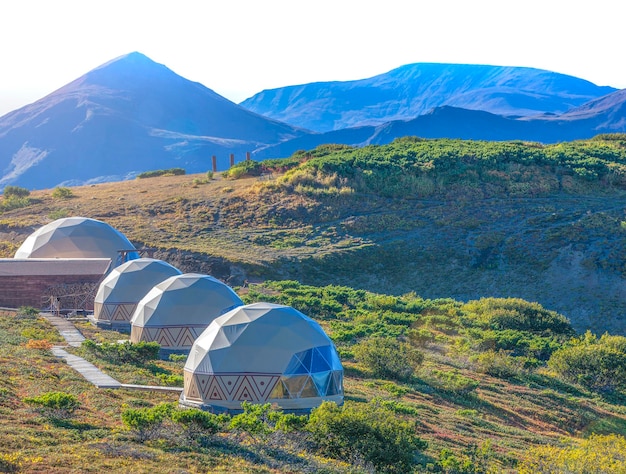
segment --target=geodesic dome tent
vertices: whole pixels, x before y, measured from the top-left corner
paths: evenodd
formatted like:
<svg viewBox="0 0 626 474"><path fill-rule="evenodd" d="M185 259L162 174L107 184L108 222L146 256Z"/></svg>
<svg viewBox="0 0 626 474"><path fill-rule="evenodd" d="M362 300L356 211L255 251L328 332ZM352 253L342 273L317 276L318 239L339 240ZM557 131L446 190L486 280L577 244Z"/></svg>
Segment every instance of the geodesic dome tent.
<svg viewBox="0 0 626 474"><path fill-rule="evenodd" d="M15 258L111 258L111 269L120 264L120 251L126 251L127 259L131 260L139 257L135 248L125 236L107 223L94 219L82 217L70 217L56 220L39 228L28 237L15 253Z"/></svg>
<svg viewBox="0 0 626 474"><path fill-rule="evenodd" d="M189 350L195 340L209 325L214 319L234 308L243 305L242 301L230 287L209 275L189 273L170 277L153 287L139 302L131 320L131 342L158 342L163 350L182 351Z"/></svg>
<svg viewBox="0 0 626 474"><path fill-rule="evenodd" d="M291 307L267 303L256 303L233 309L215 320L198 338L193 345L184 368L184 389L180 399L181 404L217 411L241 411L241 403L246 400L255 403L275 403L284 411L306 412L327 400L343 404L343 369L335 347L318 323Z"/></svg>
<svg viewBox="0 0 626 474"><path fill-rule="evenodd" d="M181 271L168 263L161 260L149 258L131 260L115 268L100 284L94 300L94 309L93 322L97 325L110 326L115 329L130 330L130 320L140 300L157 284L175 275L182 275Z"/></svg>

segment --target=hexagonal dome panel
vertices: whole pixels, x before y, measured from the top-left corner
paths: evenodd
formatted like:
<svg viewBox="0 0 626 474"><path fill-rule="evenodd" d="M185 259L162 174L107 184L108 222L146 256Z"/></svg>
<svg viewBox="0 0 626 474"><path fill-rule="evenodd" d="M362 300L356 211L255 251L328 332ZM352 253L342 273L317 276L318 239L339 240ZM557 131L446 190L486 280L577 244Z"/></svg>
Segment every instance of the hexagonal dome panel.
<svg viewBox="0 0 626 474"><path fill-rule="evenodd" d="M132 251L136 249L125 236L107 223L94 219L82 217L70 217L56 220L40 228L29 236L19 248L15 254L15 258L111 258L111 269L121 264L119 251ZM139 258L138 252L128 252L127 260Z"/></svg>
<svg viewBox="0 0 626 474"><path fill-rule="evenodd" d="M242 301L230 287L209 275L190 273L171 277L154 286L139 302L131 318L131 342L150 341L158 342L162 348L170 350L189 350L195 340L209 325L214 319L234 308L243 305Z"/></svg>
<svg viewBox="0 0 626 474"><path fill-rule="evenodd" d="M105 325L109 324L117 329L130 330L130 320L139 302L154 286L175 275L182 275L181 271L168 263L161 260L149 258L139 258L125 263L114 269L100 284L94 301L94 322Z"/></svg>
<svg viewBox="0 0 626 474"><path fill-rule="evenodd" d="M181 403L217 411L240 411L243 400L258 403L275 403L285 411L308 411L326 399L343 404L343 369L335 347L318 323L291 307L267 303L256 303L234 309L212 322L193 344L184 369L184 391L181 397Z"/></svg>

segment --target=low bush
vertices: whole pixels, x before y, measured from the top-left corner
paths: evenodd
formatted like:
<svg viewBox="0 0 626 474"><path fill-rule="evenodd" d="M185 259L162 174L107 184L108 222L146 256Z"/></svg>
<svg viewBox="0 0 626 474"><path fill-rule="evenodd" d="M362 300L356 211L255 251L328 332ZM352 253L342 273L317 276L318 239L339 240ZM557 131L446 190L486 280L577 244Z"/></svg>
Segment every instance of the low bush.
<svg viewBox="0 0 626 474"><path fill-rule="evenodd" d="M588 331L583 337L572 340L571 345L558 350L554 352L548 362L549 367L553 369L560 377L569 382L578 383L591 390L610 393L616 390L626 390L626 337L620 336L612 336L605 334L599 339Z"/></svg>
<svg viewBox="0 0 626 474"><path fill-rule="evenodd" d="M96 355L101 358L110 362L121 364L125 363L136 364L144 364L149 361L158 359L160 349L160 345L155 342L147 342L131 343L127 341L118 344L114 343L107 343L97 344L91 340L86 340L81 344L81 349Z"/></svg>
<svg viewBox="0 0 626 474"><path fill-rule="evenodd" d="M62 392L48 392L36 397L28 397L24 398L23 402L39 407L44 414L53 418L61 419L69 417L80 405L80 404L76 396Z"/></svg>
<svg viewBox="0 0 626 474"><path fill-rule="evenodd" d="M58 199L68 199L72 197L74 197L73 191L69 188L65 187L56 187L53 191L52 196L53 198Z"/></svg>
<svg viewBox="0 0 626 474"><path fill-rule="evenodd" d="M417 452L426 448L427 443L418 437L413 424L394 415L394 413L375 403L363 404L347 403L342 408L331 402L325 402L312 411L306 428L312 435L312 439L319 451L325 455L348 462L360 459L373 466L376 472L397 473L412 472Z"/></svg>
<svg viewBox="0 0 626 474"><path fill-rule="evenodd" d="M357 360L364 364L367 368L371 370L374 376L384 378L395 380L406 380L412 377L416 369L423 361L424 357L421 352L407 343L390 338L382 337L372 337L361 342L354 347L354 353Z"/></svg>
<svg viewBox="0 0 626 474"><path fill-rule="evenodd" d="M22 198L26 197L30 195L30 191L25 188L17 186L11 186L9 185L4 188L3 192L3 196L6 198L13 197Z"/></svg>
<svg viewBox="0 0 626 474"><path fill-rule="evenodd" d="M228 428L237 432L248 434L253 440L263 439L268 435L277 431L289 432L303 428L306 424L307 420L307 416L299 416L292 414L286 414L279 410L273 409L270 404L254 404L247 402L243 402L242 405L243 412L232 417Z"/></svg>
<svg viewBox="0 0 626 474"><path fill-rule="evenodd" d="M223 172L222 175L223 177L233 179L238 179L244 177L260 176L264 170L264 167L262 163L252 160L247 160L236 164L229 169Z"/></svg>
<svg viewBox="0 0 626 474"><path fill-rule="evenodd" d="M148 171L140 173L136 176L139 179L149 178L163 176L168 176L185 175L186 173L185 169L179 168L170 168L172 169L156 170Z"/></svg>

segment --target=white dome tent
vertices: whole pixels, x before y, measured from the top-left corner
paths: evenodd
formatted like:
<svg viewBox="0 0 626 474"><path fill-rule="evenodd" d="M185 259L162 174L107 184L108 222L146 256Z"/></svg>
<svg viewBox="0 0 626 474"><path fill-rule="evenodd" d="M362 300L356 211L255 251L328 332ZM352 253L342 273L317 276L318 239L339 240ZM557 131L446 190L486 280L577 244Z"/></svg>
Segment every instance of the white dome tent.
<svg viewBox="0 0 626 474"><path fill-rule="evenodd" d="M139 302L131 320L131 342L159 342L163 351L188 351L197 337L204 331L215 318L238 306L244 305L242 301L230 287L209 275L189 273L170 277L153 287Z"/></svg>
<svg viewBox="0 0 626 474"><path fill-rule="evenodd" d="M130 332L130 320L139 302L154 286L172 276L181 275L181 271L168 263L161 260L149 258L131 260L115 268L100 284L94 300L94 312L92 322L97 325Z"/></svg>
<svg viewBox="0 0 626 474"><path fill-rule="evenodd" d="M125 236L107 223L94 219L82 217L70 217L56 220L43 226L31 234L23 243L16 252L14 258L18 259L29 258L111 258L111 269L122 263L121 258L122 252L126 254L126 259L131 260L139 257L135 248Z"/></svg>
<svg viewBox="0 0 626 474"><path fill-rule="evenodd" d="M267 303L256 303L233 309L215 320L198 338L193 345L184 368L184 389L180 399L181 404L216 411L239 411L243 401L258 403L275 403L283 410L293 412L306 412L327 400L343 404L343 369L335 347L318 323L291 307Z"/></svg>

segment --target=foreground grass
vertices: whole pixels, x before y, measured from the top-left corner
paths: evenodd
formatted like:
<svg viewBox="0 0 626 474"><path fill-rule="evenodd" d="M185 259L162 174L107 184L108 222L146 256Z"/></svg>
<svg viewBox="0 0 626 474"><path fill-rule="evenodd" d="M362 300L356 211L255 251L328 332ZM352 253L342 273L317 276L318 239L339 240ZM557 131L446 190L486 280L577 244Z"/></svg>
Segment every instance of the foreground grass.
<svg viewBox="0 0 626 474"><path fill-rule="evenodd" d="M359 405L375 401L393 416L415 423L416 433L429 444L416 461L416 472L454 472L449 466L465 464L469 472L513 472L535 447L550 446L553 450L589 436L607 434L626 435L626 399L620 392L606 397L557 379L539 359L528 369L521 362L532 360L518 353L531 347L518 341L515 351L500 352L500 358L484 359L484 355L495 354L486 346L506 343L483 325L489 305L441 300L425 300L411 294L399 297L369 293L344 287L307 287L294 282L270 282L237 290L246 301L269 300L293 305L317 319L335 341L344 361L346 403ZM127 408L153 407L162 402L176 402L177 394L95 389L35 340L58 340L58 336L45 320L2 314L0 318L0 367L4 376L0 381L0 453L25 472L129 472L339 472L363 472L364 466L321 458L295 435L261 441L225 433L215 437L209 445L192 448L158 439L141 442L121 422L121 412ZM357 345L371 337L397 337L408 338L425 356L424 361L409 378L399 380L381 378L354 356ZM159 374L182 375L181 362L115 366L102 360L91 360L122 382L160 384ZM81 406L69 420L53 420L24 402L24 398L60 389L77 397ZM77 323L86 336L100 343L122 339L124 335ZM563 326L563 336L530 335L533 348L543 342L566 340L569 329ZM532 307L527 303L513 301L520 308ZM557 322L558 315L547 312Z"/></svg>

